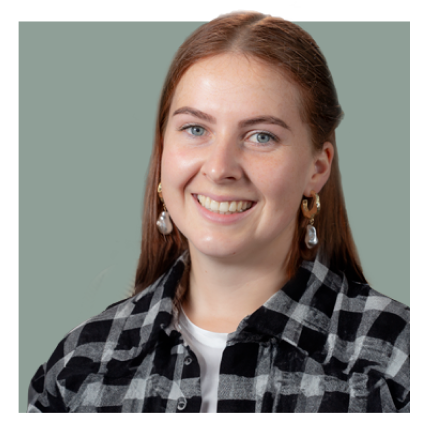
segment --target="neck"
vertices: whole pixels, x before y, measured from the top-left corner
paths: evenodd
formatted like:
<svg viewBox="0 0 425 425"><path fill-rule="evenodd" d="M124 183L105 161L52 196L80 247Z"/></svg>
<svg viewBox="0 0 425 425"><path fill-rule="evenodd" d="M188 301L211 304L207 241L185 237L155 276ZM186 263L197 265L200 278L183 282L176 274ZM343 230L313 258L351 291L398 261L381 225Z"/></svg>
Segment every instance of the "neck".
<svg viewBox="0 0 425 425"><path fill-rule="evenodd" d="M289 247L288 243L286 250L272 246L267 250L256 249L251 252L237 258L219 257L204 255L189 243L191 260L188 289L183 304L184 311L191 321L199 327L214 332L224 332L229 333L235 331L242 319L256 310L262 305L285 284L285 260Z"/></svg>

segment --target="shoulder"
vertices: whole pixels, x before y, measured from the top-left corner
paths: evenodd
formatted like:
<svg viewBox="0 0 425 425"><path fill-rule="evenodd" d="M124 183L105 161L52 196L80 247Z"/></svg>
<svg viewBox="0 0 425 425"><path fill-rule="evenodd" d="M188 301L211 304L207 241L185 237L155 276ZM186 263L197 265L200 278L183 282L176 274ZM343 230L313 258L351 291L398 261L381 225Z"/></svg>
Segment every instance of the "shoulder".
<svg viewBox="0 0 425 425"><path fill-rule="evenodd" d="M377 291L367 284L354 282L344 279L339 294L339 310L340 318L347 326L351 323L351 328L356 338L363 337L372 338L381 342L401 347L409 342L410 316L410 308L402 303L391 298Z"/></svg>
<svg viewBox="0 0 425 425"><path fill-rule="evenodd" d="M301 291L304 298L303 302L330 319L330 324L324 319L322 331L326 333L330 330L334 333L334 336L346 341L352 341L367 337L374 338L394 345L397 342L408 342L407 336L410 322L410 308L402 303L391 298L377 291L370 285L366 283L359 283L351 280L341 271L331 270L316 259L316 262L307 262L303 264L307 290L294 288L293 291Z"/></svg>
<svg viewBox="0 0 425 425"><path fill-rule="evenodd" d="M68 367L73 358L90 357L91 362L104 362L108 357L105 350L105 346L119 348L129 347L138 345L142 342L139 335L141 330L151 309L152 299L161 282L159 280L142 292L132 297L117 302L110 305L101 313L92 317L71 330L58 345L55 351L47 363L47 371L55 367L56 364L62 360L65 361Z"/></svg>
<svg viewBox="0 0 425 425"><path fill-rule="evenodd" d="M318 270L322 277L321 281L323 285L327 287L327 297L332 299L333 308L330 326L338 339L347 342L383 348L387 346L385 352L390 353L394 347L407 353L409 348L410 326L410 308L402 303L391 298L377 291L370 285L349 280L343 272L335 272L327 269L323 266L319 267L315 263L313 271Z"/></svg>
<svg viewBox="0 0 425 425"><path fill-rule="evenodd" d="M70 356L75 357L84 355L89 353L94 361L94 356L101 356L102 346L124 330L126 322L132 314L134 307L133 299L130 298L113 304L108 307L101 313L92 317L71 330L63 339L59 344L54 354L50 359L48 363L48 371L61 358L66 358Z"/></svg>

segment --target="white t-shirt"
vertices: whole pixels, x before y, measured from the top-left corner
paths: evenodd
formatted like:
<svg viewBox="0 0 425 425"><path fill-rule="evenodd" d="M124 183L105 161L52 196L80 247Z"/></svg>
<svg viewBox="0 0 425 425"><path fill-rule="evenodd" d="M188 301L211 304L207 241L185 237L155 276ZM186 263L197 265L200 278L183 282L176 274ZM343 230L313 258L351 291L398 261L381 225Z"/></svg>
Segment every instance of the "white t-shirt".
<svg viewBox="0 0 425 425"><path fill-rule="evenodd" d="M179 322L175 324L178 331L180 331L184 340L195 354L197 358L200 368L202 402L201 409L201 413L217 413L217 397L219 378L219 370L223 352L226 344L228 333L218 333L205 330L198 327L190 321L182 309L179 319Z"/></svg>

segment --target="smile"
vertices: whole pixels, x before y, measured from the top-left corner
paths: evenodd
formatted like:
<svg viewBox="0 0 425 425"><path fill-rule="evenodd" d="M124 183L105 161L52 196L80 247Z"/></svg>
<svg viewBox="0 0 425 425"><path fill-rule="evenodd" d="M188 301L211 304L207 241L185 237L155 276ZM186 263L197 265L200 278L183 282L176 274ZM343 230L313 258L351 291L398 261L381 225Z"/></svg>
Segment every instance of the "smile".
<svg viewBox="0 0 425 425"><path fill-rule="evenodd" d="M234 201L218 202L207 197L202 195L197 195L198 202L205 208L210 211L215 212L221 214L227 214L225 215L240 213L252 207L253 202L247 201L240 201L236 200Z"/></svg>
<svg viewBox="0 0 425 425"><path fill-rule="evenodd" d="M255 209L257 202L253 202L251 206L244 210L242 206L242 212L233 212L229 211L225 212L216 211L212 211L203 206L198 199L197 194L192 194L193 199L196 207L201 216L208 221L215 223L222 224L231 224L239 222L250 215Z"/></svg>

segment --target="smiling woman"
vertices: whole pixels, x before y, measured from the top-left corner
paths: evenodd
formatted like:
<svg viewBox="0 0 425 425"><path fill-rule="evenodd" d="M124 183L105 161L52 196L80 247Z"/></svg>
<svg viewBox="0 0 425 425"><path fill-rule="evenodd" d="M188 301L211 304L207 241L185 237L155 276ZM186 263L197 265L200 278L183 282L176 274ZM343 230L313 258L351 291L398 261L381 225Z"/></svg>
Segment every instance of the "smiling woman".
<svg viewBox="0 0 425 425"><path fill-rule="evenodd" d="M282 19L251 12L224 15L198 28L180 47L169 70L160 100L155 141L145 193L142 246L133 297L115 304L67 334L47 363L39 368L30 385L29 412L409 412L409 308L373 290L365 280L348 223L340 179L335 131L343 114L326 61L313 39L303 29Z"/></svg>
<svg viewBox="0 0 425 425"><path fill-rule="evenodd" d="M177 227L188 241L192 266L190 291L183 304L184 310L192 322L204 328L221 332L233 332L243 318L254 311L283 286L287 279L285 263L290 248L303 195L309 198L311 191L319 192L329 177L333 155L333 145L327 141L320 152L313 152L308 126L301 119L298 104L298 90L294 84L261 61L233 53L225 53L201 60L188 69L178 84L170 106L170 115L165 132L161 169L162 190L165 203ZM251 290L239 285L241 279L246 282L256 281ZM225 283L219 292L214 290L217 281ZM215 270L201 278L201 270ZM230 214L224 214L232 204L235 211ZM198 289L200 299L191 299ZM229 257L232 265L228 266Z"/></svg>

